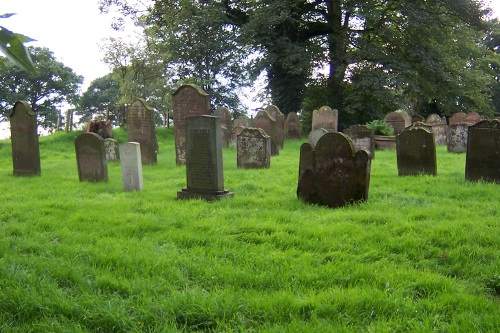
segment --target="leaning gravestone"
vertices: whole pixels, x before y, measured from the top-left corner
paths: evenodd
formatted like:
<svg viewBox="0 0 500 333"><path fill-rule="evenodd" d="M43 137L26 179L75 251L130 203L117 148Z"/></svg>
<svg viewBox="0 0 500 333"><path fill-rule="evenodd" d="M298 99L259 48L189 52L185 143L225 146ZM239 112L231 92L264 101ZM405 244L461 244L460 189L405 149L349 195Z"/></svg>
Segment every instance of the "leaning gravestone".
<svg viewBox="0 0 500 333"><path fill-rule="evenodd" d="M36 115L32 110L29 104L23 101L19 101L15 103L10 115L11 140L12 148L13 172L13 176L32 176L41 174L39 143L38 139Z"/></svg>
<svg viewBox="0 0 500 333"><path fill-rule="evenodd" d="M298 197L308 203L323 205L334 208L344 206L351 203L368 200L371 161L367 151L363 150L356 151L351 141L343 133L329 132L322 136L314 149L309 143L304 143L301 147L300 153L299 174L297 193Z"/></svg>
<svg viewBox="0 0 500 333"><path fill-rule="evenodd" d="M108 172L104 145L102 137L94 133L81 133L75 140L75 146L78 170L79 178L80 181L89 181L93 182L104 181L108 181Z"/></svg>
<svg viewBox="0 0 500 333"><path fill-rule="evenodd" d="M364 149L369 153L371 158L375 158L375 144L373 132L371 129L364 125L353 125L348 128L343 132L346 136L350 138L356 150Z"/></svg>
<svg viewBox="0 0 500 333"><path fill-rule="evenodd" d="M176 165L182 165L186 164L186 119L190 117L206 115L210 115L210 96L206 93L198 86L190 84L180 86L173 94L172 97L172 105L174 117L174 132L175 138L176 160Z"/></svg>
<svg viewBox="0 0 500 333"><path fill-rule="evenodd" d="M274 105L269 105L263 110L266 111L276 122L276 128L277 142L278 150L282 150L284 146L285 132L285 117L278 107Z"/></svg>
<svg viewBox="0 0 500 333"><path fill-rule="evenodd" d="M396 137L396 146L398 173L399 176L415 175L424 174L437 176L436 148L434 134L421 128L408 128L398 135Z"/></svg>
<svg viewBox="0 0 500 333"><path fill-rule="evenodd" d="M109 162L113 162L118 161L120 160L119 147L118 141L112 138L105 138L103 141L106 153L106 160Z"/></svg>
<svg viewBox="0 0 500 333"><path fill-rule="evenodd" d="M231 119L231 114L228 108L224 107L219 107L214 111L213 115L218 117L221 118L221 129L222 141L221 139L222 147L224 148L228 147L231 137L232 126Z"/></svg>
<svg viewBox="0 0 500 333"><path fill-rule="evenodd" d="M286 139L301 139L302 135L301 130L301 124L298 116L296 112L290 112L287 116L285 120L285 135Z"/></svg>
<svg viewBox="0 0 500 333"><path fill-rule="evenodd" d="M179 199L192 199L196 198L203 199L207 201L217 200L227 197L231 197L235 194L224 189L223 166L221 140L221 131L220 118L212 116L194 116L186 119L186 170L187 188L183 189L176 194Z"/></svg>
<svg viewBox="0 0 500 333"><path fill-rule="evenodd" d="M278 136L277 121L266 111L262 110L258 112L253 120L253 126L256 128L260 128L264 130L266 134L270 136L271 140L271 155L274 156L279 155L279 147L278 143L279 141Z"/></svg>
<svg viewBox="0 0 500 333"><path fill-rule="evenodd" d="M471 181L484 180L482 181L500 183L500 120L484 120L474 125L468 127L468 138L466 159L465 178Z"/></svg>
<svg viewBox="0 0 500 333"><path fill-rule="evenodd" d="M447 143L447 127L446 118L441 118L439 115L435 114L430 114L427 118L425 123L430 126L435 136L436 145L446 145Z"/></svg>
<svg viewBox="0 0 500 333"><path fill-rule="evenodd" d="M271 152L271 139L262 129L256 128L246 128L237 136L237 166L240 168L270 168Z"/></svg>
<svg viewBox="0 0 500 333"><path fill-rule="evenodd" d="M464 123L455 123L448 126L447 141L447 151L453 153L465 153L467 149L468 124Z"/></svg>
<svg viewBox="0 0 500 333"><path fill-rule="evenodd" d="M391 126L394 130L394 135L396 135L402 132L406 127L410 126L412 122L410 117L407 113L406 111L398 110L399 111L394 111L389 113L384 117L384 121Z"/></svg>
<svg viewBox="0 0 500 333"><path fill-rule="evenodd" d="M338 110L329 108L328 106L323 106L318 110L314 110L312 116L312 130L314 130L322 128L331 131L336 132L338 123Z"/></svg>
<svg viewBox="0 0 500 333"><path fill-rule="evenodd" d="M158 144L156 135L154 110L142 99L138 99L129 106L127 111L128 137L128 142L136 142L140 143L142 164L157 164L157 160Z"/></svg>
<svg viewBox="0 0 500 333"><path fill-rule="evenodd" d="M136 142L128 142L120 144L119 148L121 159L122 179L123 187L125 191L143 191L143 183L142 164L141 157L140 144Z"/></svg>

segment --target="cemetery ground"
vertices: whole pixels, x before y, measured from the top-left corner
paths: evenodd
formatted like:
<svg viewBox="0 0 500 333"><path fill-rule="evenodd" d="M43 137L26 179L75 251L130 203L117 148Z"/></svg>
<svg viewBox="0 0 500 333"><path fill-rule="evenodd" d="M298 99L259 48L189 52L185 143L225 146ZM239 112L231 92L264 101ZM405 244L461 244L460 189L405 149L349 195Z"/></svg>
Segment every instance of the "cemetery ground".
<svg viewBox="0 0 500 333"><path fill-rule="evenodd" d="M234 198L209 203L201 200L176 200L176 193L186 186L185 167L176 166L173 130L160 128L157 133L159 144L158 164L143 166L144 192L123 192L120 163L109 163L109 181L102 183L79 182L73 140L79 133L57 133L40 139L41 177L13 177L10 141L0 141L0 332L426 332L498 332L500 328L500 184L464 181L465 154L447 153L445 145L437 148L438 176L398 177L395 151L378 151L372 163L370 190L368 202L337 209L309 205L296 198L300 141L287 141L279 156L272 157L270 169L249 170L236 168L236 150L229 148L223 151L225 188L235 193ZM116 140L126 142L127 134L122 130L114 130Z"/></svg>

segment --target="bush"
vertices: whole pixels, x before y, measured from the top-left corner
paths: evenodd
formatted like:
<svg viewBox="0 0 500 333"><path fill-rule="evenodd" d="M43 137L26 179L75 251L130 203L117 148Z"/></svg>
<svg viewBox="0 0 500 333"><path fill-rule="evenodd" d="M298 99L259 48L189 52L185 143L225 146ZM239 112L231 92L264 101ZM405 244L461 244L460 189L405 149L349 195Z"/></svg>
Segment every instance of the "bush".
<svg viewBox="0 0 500 333"><path fill-rule="evenodd" d="M392 127L387 123L383 120L374 120L370 122L365 125L372 130L375 135L380 135L389 136L394 135L394 131Z"/></svg>

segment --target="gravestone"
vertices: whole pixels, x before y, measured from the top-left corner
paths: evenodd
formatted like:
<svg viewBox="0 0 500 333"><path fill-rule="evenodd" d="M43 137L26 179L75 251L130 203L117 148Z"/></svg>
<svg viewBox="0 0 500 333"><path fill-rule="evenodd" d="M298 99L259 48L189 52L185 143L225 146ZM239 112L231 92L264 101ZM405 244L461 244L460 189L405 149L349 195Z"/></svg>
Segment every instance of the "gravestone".
<svg viewBox="0 0 500 333"><path fill-rule="evenodd" d="M278 136L277 124L275 119L271 117L267 111L262 110L258 112L253 120L253 126L256 128L260 128L264 130L266 134L270 136L271 142L271 156L275 156L279 155Z"/></svg>
<svg viewBox="0 0 500 333"><path fill-rule="evenodd" d="M467 149L468 124L464 123L455 123L448 126L447 143L447 151L453 153L465 153Z"/></svg>
<svg viewBox="0 0 500 333"><path fill-rule="evenodd" d="M419 122L425 122L425 118L423 116L419 115L413 115L411 118L411 123L413 124Z"/></svg>
<svg viewBox="0 0 500 333"><path fill-rule="evenodd" d="M285 117L278 107L274 105L269 105L263 110L266 111L276 122L276 130L277 144L278 150L282 150L284 146L285 132Z"/></svg>
<svg viewBox="0 0 500 333"><path fill-rule="evenodd" d="M301 139L302 135L301 130L301 124L298 116L296 112L290 112L287 116L285 120L285 135L286 139Z"/></svg>
<svg viewBox="0 0 500 333"><path fill-rule="evenodd" d="M396 148L398 172L398 176L403 176L424 174L437 176L436 148L434 135L433 133L421 128L408 128L398 135L396 137Z"/></svg>
<svg viewBox="0 0 500 333"><path fill-rule="evenodd" d="M466 114L462 112L457 112L459 113L454 113L449 119L449 126L456 124L463 123L466 116Z"/></svg>
<svg viewBox="0 0 500 333"><path fill-rule="evenodd" d="M232 131L231 134L231 143L233 148L236 149L237 149L237 137L246 127L239 126L235 126Z"/></svg>
<svg viewBox="0 0 500 333"><path fill-rule="evenodd" d="M12 147L13 173L14 176L37 176L41 175L40 157L36 115L32 110L29 104L23 101L19 101L15 103L9 116L10 118L11 143Z"/></svg>
<svg viewBox="0 0 500 333"><path fill-rule="evenodd" d="M356 151L351 141L343 133L330 132L323 135L317 143L315 149L308 143L302 144L300 152L299 177L297 191L298 197L308 203L323 205L334 208L361 201L366 201L368 197L371 161L367 151L361 150Z"/></svg>
<svg viewBox="0 0 500 333"><path fill-rule="evenodd" d="M478 123L468 127L468 137L466 159L465 178L471 181L484 180L482 181L500 183L500 120L483 120Z"/></svg>
<svg viewBox="0 0 500 333"><path fill-rule="evenodd" d="M439 115L435 114L430 114L427 118L425 123L430 126L431 126L431 129L435 136L436 145L446 145L447 143L447 126L446 119L443 117L442 119Z"/></svg>
<svg viewBox="0 0 500 333"><path fill-rule="evenodd" d="M140 144L136 142L127 142L119 145L119 149L121 158L122 180L124 191L143 191L143 183L142 164L141 155Z"/></svg>
<svg viewBox="0 0 500 333"><path fill-rule="evenodd" d="M271 139L262 129L256 128L246 128L237 136L237 166L240 168L270 168L271 152Z"/></svg>
<svg viewBox="0 0 500 333"><path fill-rule="evenodd" d="M142 164L157 164L157 160L158 144L156 135L154 110L142 99L137 99L128 107L126 116L128 127L128 142L136 142L140 143Z"/></svg>
<svg viewBox="0 0 500 333"><path fill-rule="evenodd" d="M249 120L248 118L244 116L237 117L234 121L233 127L239 127L237 126L245 127L249 127L250 125Z"/></svg>
<svg viewBox="0 0 500 333"><path fill-rule="evenodd" d="M356 151L363 149L369 153L371 158L375 158L375 144L373 132L371 129L364 125L354 125L344 130L344 134L351 140L355 147Z"/></svg>
<svg viewBox="0 0 500 333"><path fill-rule="evenodd" d="M322 128L332 132L336 132L338 123L338 110L329 108L328 106L323 106L318 110L314 110L312 116L312 130L314 130Z"/></svg>
<svg viewBox="0 0 500 333"><path fill-rule="evenodd" d="M108 172L104 145L102 137L95 133L87 132L79 135L74 141L75 145L79 179L81 181L89 181L93 182L108 181Z"/></svg>
<svg viewBox="0 0 500 333"><path fill-rule="evenodd" d="M190 199L199 198L208 201L217 200L227 197L231 197L235 194L224 189L223 166L221 140L221 132L220 118L212 116L194 116L186 119L186 170L187 188L183 189L176 194L179 199Z"/></svg>
<svg viewBox="0 0 500 333"><path fill-rule="evenodd" d="M228 147L230 142L232 129L231 118L231 114L228 108L224 107L220 107L215 110L213 115L218 117L221 118L221 129L222 141L221 139L222 147L224 148Z"/></svg>
<svg viewBox="0 0 500 333"><path fill-rule="evenodd" d="M118 161L120 160L119 147L118 141L112 138L104 138L103 143L105 148L106 156L106 160L109 162L113 162Z"/></svg>
<svg viewBox="0 0 500 333"><path fill-rule="evenodd" d="M190 117L205 115L210 115L210 96L206 93L198 86L190 84L180 86L173 94L172 97L172 103L174 123L175 146L176 152L176 165L184 165L186 162L186 119Z"/></svg>
<svg viewBox="0 0 500 333"><path fill-rule="evenodd" d="M399 111L394 111L389 113L384 117L384 121L391 126L394 130L394 135L396 135L402 132L406 127L410 126L412 122L410 117L407 113L406 111L398 110Z"/></svg>
<svg viewBox="0 0 500 333"><path fill-rule="evenodd" d="M308 136L308 142L312 147L314 149L318 141L324 134L328 133L328 131L326 129L320 128L311 131Z"/></svg>
<svg viewBox="0 0 500 333"><path fill-rule="evenodd" d="M482 118L478 113L474 112L471 112L467 114L463 120L463 122L469 125L473 125L481 121L482 119Z"/></svg>

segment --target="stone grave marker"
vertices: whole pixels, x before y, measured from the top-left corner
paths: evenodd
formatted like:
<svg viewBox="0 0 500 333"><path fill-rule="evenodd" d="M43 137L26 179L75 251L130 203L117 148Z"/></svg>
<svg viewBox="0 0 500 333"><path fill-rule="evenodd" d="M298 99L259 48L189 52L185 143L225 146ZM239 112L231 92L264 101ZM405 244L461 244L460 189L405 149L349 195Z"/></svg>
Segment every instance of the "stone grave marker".
<svg viewBox="0 0 500 333"><path fill-rule="evenodd" d="M371 158L375 158L375 144L373 132L371 129L364 125L354 125L344 130L344 134L348 137L354 145L355 149L358 150L363 149L369 153Z"/></svg>
<svg viewBox="0 0 500 333"><path fill-rule="evenodd" d="M119 149L121 158L122 180L124 191L143 191L143 185L142 162L141 155L140 144L136 142L127 142L119 145Z"/></svg>
<svg viewBox="0 0 500 333"><path fill-rule="evenodd" d="M394 130L394 135L396 135L402 132L406 127L410 126L412 122L410 117L406 111L398 110L399 111L394 111L389 113L384 117L384 121L391 126Z"/></svg>
<svg viewBox="0 0 500 333"><path fill-rule="evenodd" d="M109 162L115 162L120 160L119 145L118 141L112 138L105 138L103 141L105 149L106 155L106 160Z"/></svg>
<svg viewBox="0 0 500 333"><path fill-rule="evenodd" d="M288 139L301 139L302 135L301 130L301 124L298 116L296 112L290 112L287 116L285 120L285 138Z"/></svg>
<svg viewBox="0 0 500 333"><path fill-rule="evenodd" d="M232 126L231 119L231 114L228 108L224 107L219 107L214 111L213 115L218 117L221 118L222 140L221 139L222 147L224 148L228 147L231 139Z"/></svg>
<svg viewBox="0 0 500 333"><path fill-rule="evenodd" d="M482 180L488 182L493 182L500 183L500 120L482 120L476 124L468 127L468 137L466 158L465 179L471 181Z"/></svg>
<svg viewBox="0 0 500 333"><path fill-rule="evenodd" d="M266 111L276 122L276 130L277 142L278 150L282 150L284 146L285 132L285 117L278 107L274 105L269 105L263 110Z"/></svg>
<svg viewBox="0 0 500 333"><path fill-rule="evenodd" d="M466 153L467 147L468 125L466 123L462 123L458 122L448 126L447 141L447 151L451 153Z"/></svg>
<svg viewBox="0 0 500 333"><path fill-rule="evenodd" d="M233 127L239 127L237 126L245 127L249 127L250 125L249 119L248 118L244 116L237 117L234 121Z"/></svg>
<svg viewBox="0 0 500 333"><path fill-rule="evenodd" d="M447 143L447 126L446 119L443 117L442 119L439 115L435 114L430 114L427 118L425 123L430 126L431 126L432 131L435 135L436 145L446 145Z"/></svg>
<svg viewBox="0 0 500 333"><path fill-rule="evenodd" d="M246 127L239 126L235 126L232 131L231 134L231 143L233 148L236 149L237 149L237 137Z"/></svg>
<svg viewBox="0 0 500 333"><path fill-rule="evenodd" d="M425 122L425 118L423 116L419 115L413 115L411 118L411 123L413 124L419 122Z"/></svg>
<svg viewBox="0 0 500 333"><path fill-rule="evenodd" d="M104 145L102 137L95 133L87 132L79 135L74 141L75 145L79 179L81 181L89 181L93 182L108 181L108 174L106 158Z"/></svg>
<svg viewBox="0 0 500 333"><path fill-rule="evenodd" d="M466 116L466 114L462 112L456 112L458 113L454 113L449 119L449 126L456 124L463 123Z"/></svg>
<svg viewBox="0 0 500 333"><path fill-rule="evenodd" d="M319 128L311 131L308 136L308 142L312 147L314 149L318 141L324 134L328 133L328 130L321 128Z"/></svg>
<svg viewBox="0 0 500 333"><path fill-rule="evenodd" d="M41 167L40 160L39 143L37 131L37 127L36 114L32 110L29 104L24 101L19 101L15 103L9 116L10 118L11 144L12 146L13 176L37 176L41 175Z"/></svg>
<svg viewBox="0 0 500 333"><path fill-rule="evenodd" d="M270 168L271 152L271 139L262 129L256 128L246 128L237 136L237 166L240 168Z"/></svg>
<svg viewBox="0 0 500 333"><path fill-rule="evenodd" d="M202 88L196 85L190 84L180 86L172 96L172 102L174 125L175 144L176 154L176 165L184 165L186 162L186 119L190 117L205 115L210 115L210 96L204 92Z"/></svg>
<svg viewBox="0 0 500 333"><path fill-rule="evenodd" d="M482 118L478 113L474 112L470 112L469 114L468 112L463 120L463 122L469 125L473 125L481 121L482 119Z"/></svg>
<svg viewBox="0 0 500 333"><path fill-rule="evenodd" d="M331 131L336 132L338 123L338 110L329 108L328 106L323 106L318 110L314 110L312 116L312 130L314 130L322 128Z"/></svg>
<svg viewBox="0 0 500 333"><path fill-rule="evenodd" d="M341 133L330 132L323 135L317 143L315 149L308 143L302 144L300 152L299 177L297 191L298 197L308 203L323 205L334 208L344 206L353 203L368 200L371 161L368 152L361 150L356 151L348 137Z"/></svg>
<svg viewBox="0 0 500 333"><path fill-rule="evenodd" d="M266 134L270 136L271 140L271 156L275 156L279 155L278 134L277 125L276 120L266 111L262 110L258 112L253 120L253 126L256 128L260 128L264 130Z"/></svg>
<svg viewBox="0 0 500 333"><path fill-rule="evenodd" d="M199 198L208 201L217 200L227 197L231 197L235 194L224 189L223 166L221 140L221 132L220 118L212 116L194 116L186 119L186 170L187 188L183 189L176 194L179 199L190 199Z"/></svg>
<svg viewBox="0 0 500 333"><path fill-rule="evenodd" d="M436 148L434 135L433 133L421 128L408 128L398 135L396 137L396 148L398 172L398 176L403 176L424 174L437 176Z"/></svg>
<svg viewBox="0 0 500 333"><path fill-rule="evenodd" d="M154 110L149 106L145 100L141 99L137 99L127 108L128 140L130 142L136 142L140 143L142 164L157 164L158 143L156 138L155 119Z"/></svg>

